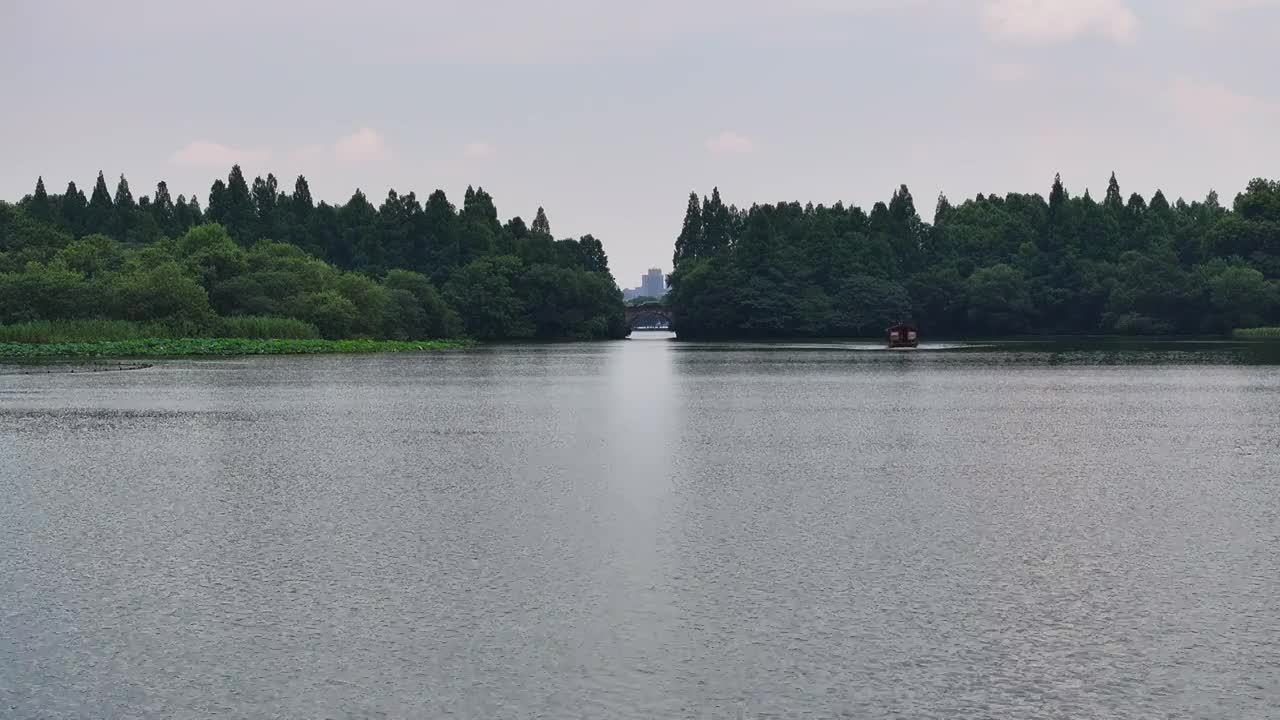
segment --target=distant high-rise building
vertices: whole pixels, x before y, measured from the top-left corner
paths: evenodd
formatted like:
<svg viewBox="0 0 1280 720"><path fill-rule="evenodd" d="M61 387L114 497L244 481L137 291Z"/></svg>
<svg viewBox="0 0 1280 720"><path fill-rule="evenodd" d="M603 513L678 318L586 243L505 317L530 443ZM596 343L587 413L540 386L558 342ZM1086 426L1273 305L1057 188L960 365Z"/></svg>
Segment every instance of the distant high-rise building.
<svg viewBox="0 0 1280 720"><path fill-rule="evenodd" d="M660 299L664 297L666 292L665 276L660 268L651 268L641 279L640 286L636 288L623 289L624 300L631 300L641 297L651 297Z"/></svg>
<svg viewBox="0 0 1280 720"><path fill-rule="evenodd" d="M642 296L646 296L660 298L664 296L666 292L664 276L660 268L650 268L647 273L642 278L640 287Z"/></svg>

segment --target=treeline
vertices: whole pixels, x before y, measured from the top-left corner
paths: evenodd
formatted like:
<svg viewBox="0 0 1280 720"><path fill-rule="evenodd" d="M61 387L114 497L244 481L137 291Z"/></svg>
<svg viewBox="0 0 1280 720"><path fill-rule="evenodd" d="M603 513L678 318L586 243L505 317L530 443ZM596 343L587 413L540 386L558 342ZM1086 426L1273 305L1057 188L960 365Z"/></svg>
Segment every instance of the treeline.
<svg viewBox="0 0 1280 720"><path fill-rule="evenodd" d="M1170 201L1158 190L1149 201L1135 193L1124 199L1114 173L1101 203L1086 193L1073 198L1057 177L1047 199L1038 194L979 195L956 206L940 196L931 225L921 219L906 185L867 213L857 207L785 203L740 209L723 203L716 189L708 199L691 194L675 252L669 299L676 312L679 335L691 337L766 336L877 336L890 324L911 318L930 336L999 335L1033 333L1205 334L1280 322L1280 183L1258 179L1236 196L1231 208L1222 207L1215 192L1199 202Z"/></svg>
<svg viewBox="0 0 1280 720"><path fill-rule="evenodd" d="M299 176L291 194L281 191L273 174L248 183L237 165L226 179L214 182L205 208L181 195L174 201L163 181L152 195L135 199L123 175L112 195L101 172L88 199L73 181L62 194L49 194L40 178L33 193L14 205L0 203L0 323L94 319L163 323L184 332L207 334L229 325L224 319L245 316L295 319L313 325L326 338L423 339L467 335L478 338L620 338L627 333L622 302L601 243L593 237L555 240L541 207L530 226L518 217L501 224L492 198L482 189L468 188L460 211L438 189L421 204L413 193L399 195L393 189L376 208L359 190L343 205L314 202L305 178Z"/></svg>

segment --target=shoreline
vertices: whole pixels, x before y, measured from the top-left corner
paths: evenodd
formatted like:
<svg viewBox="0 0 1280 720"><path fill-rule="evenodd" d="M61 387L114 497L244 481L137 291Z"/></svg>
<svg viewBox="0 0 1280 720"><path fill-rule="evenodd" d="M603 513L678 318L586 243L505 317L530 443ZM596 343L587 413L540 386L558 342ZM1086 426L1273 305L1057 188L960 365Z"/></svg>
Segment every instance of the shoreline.
<svg viewBox="0 0 1280 720"><path fill-rule="evenodd" d="M113 358L184 357L227 357L265 355L352 354L423 352L438 352L473 347L475 343L469 340L435 340L413 341L376 340L266 339L206 338L184 338L174 339L148 338L144 339L59 343L0 343L0 361Z"/></svg>

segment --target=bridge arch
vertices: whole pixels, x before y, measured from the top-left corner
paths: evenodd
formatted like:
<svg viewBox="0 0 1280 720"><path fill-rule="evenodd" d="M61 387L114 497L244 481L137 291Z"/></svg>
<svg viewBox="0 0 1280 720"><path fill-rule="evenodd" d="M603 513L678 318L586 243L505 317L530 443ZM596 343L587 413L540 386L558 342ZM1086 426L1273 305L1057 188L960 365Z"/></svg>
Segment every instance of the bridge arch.
<svg viewBox="0 0 1280 720"><path fill-rule="evenodd" d="M639 306L629 306L625 308L625 319L629 329L660 327L664 325L668 328L674 326L675 315L671 308L665 305L653 303Z"/></svg>

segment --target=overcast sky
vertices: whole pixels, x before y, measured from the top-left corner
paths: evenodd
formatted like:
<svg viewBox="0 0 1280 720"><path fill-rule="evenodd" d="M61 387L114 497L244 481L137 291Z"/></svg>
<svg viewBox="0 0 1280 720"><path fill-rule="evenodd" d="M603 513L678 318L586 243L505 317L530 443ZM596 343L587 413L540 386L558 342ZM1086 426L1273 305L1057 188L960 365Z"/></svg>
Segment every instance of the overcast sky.
<svg viewBox="0 0 1280 720"><path fill-rule="evenodd" d="M13 201L30 191L38 174L58 193L71 178L87 189L101 168L113 182L123 172L138 195L165 178L173 191L206 199L211 182L238 161L250 177L272 171L288 185L303 172L318 198L343 201L359 186L377 203L390 187L424 196L439 186L458 204L468 183L491 191L504 220L546 206L556 236L594 234L603 240L620 285L633 287L651 264L668 269L689 190L719 188L727 203L793 200L870 205L907 182L927 220L940 190L956 201L980 192L1045 192L1058 171L1072 193L1101 192L1114 169L1124 191L1200 198L1215 188L1228 200L1253 176L1280 177L1280 0L512 0L434 1L221 0L215 2L0 0L0 196Z"/></svg>

